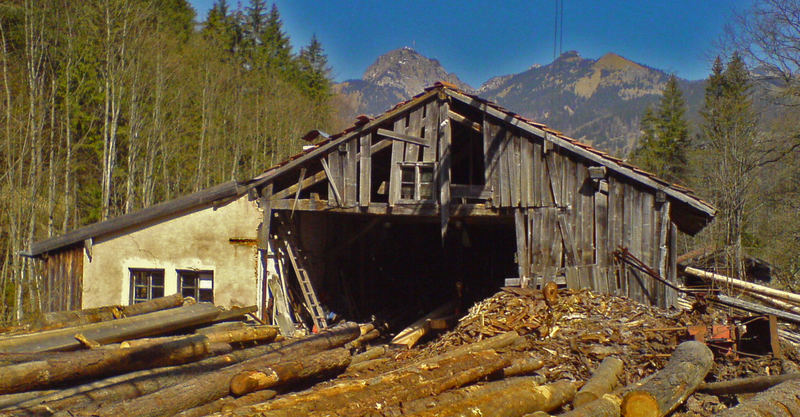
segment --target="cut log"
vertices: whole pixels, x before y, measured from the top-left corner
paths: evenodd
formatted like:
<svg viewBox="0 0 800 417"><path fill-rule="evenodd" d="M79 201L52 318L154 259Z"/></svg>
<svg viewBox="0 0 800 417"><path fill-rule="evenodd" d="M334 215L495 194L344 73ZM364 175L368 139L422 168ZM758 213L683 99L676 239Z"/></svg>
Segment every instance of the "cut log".
<svg viewBox="0 0 800 417"><path fill-rule="evenodd" d="M741 289L789 301L800 304L800 294L783 291L733 278L718 274L690 267L686 267L684 270L685 273L698 277L711 280L719 284L728 285Z"/></svg>
<svg viewBox="0 0 800 417"><path fill-rule="evenodd" d="M52 354L52 358L48 359L11 365L0 368L0 393L11 393L46 388L60 383L92 377L97 377L124 373L138 370L179 364L198 360L208 355L209 344L205 336L200 335L169 342L144 346L137 348L98 349L57 354Z"/></svg>
<svg viewBox="0 0 800 417"><path fill-rule="evenodd" d="M207 338L208 343L222 343L229 344L251 342L257 341L262 342L268 342L275 339L277 335L277 329L271 326L247 326L239 328L233 329L220 328L214 331L203 332L201 335ZM172 337L151 338L135 339L122 342L119 347L127 348L162 343L172 340L179 340L188 336L170 336Z"/></svg>
<svg viewBox="0 0 800 417"><path fill-rule="evenodd" d="M554 306L558 301L558 285L552 281L548 281L542 288L542 292L544 299L548 306Z"/></svg>
<svg viewBox="0 0 800 417"><path fill-rule="evenodd" d="M759 394L735 407L725 410L718 415L721 417L759 417L763 416L778 417L800 417L800 379L793 379L777 385Z"/></svg>
<svg viewBox="0 0 800 417"><path fill-rule="evenodd" d="M540 369L544 366L544 361L537 357L525 357L512 360L509 366L503 369L502 372L501 378L505 378L524 375L528 375Z"/></svg>
<svg viewBox="0 0 800 417"><path fill-rule="evenodd" d="M383 410L427 396L435 395L446 390L470 383L496 372L508 365L509 360L492 351L481 351L443 359L435 362L426 361L364 380L354 380L323 389L253 406L241 411L244 415L253 414L271 417L287 417L308 414L312 412L354 416L369 414L369 410Z"/></svg>
<svg viewBox="0 0 800 417"><path fill-rule="evenodd" d="M577 388L577 383L569 381L560 381L540 387L533 378L522 378L520 381L502 391L497 391L482 395L472 396L461 401L412 414L416 417L437 416L476 416L515 417L538 411L551 411L572 400Z"/></svg>
<svg viewBox="0 0 800 417"><path fill-rule="evenodd" d="M225 355L208 358L198 362L183 365L144 370L109 378L60 391L51 395L20 404L16 407L31 412L22 415L37 414L38 410L52 410L47 415L54 411L70 409L77 410L91 403L113 403L149 394L164 388L182 383L206 372L217 370L223 367L274 352L290 343L286 341L235 351Z"/></svg>
<svg viewBox="0 0 800 417"><path fill-rule="evenodd" d="M243 371L267 368L279 362L306 356L325 350L341 346L357 337L360 332L357 324L350 323L322 333L289 343L276 351L186 381L147 395L130 400L105 406L91 413L92 416L105 417L114 417L122 415L136 415L140 417L157 417L168 416L225 397L230 391L230 383L232 378Z"/></svg>
<svg viewBox="0 0 800 417"><path fill-rule="evenodd" d="M478 342L467 344L443 353L431 359L432 360L440 360L444 358L456 356L472 352L477 352L490 349L499 349L521 341L524 339L515 331L510 331L483 340Z"/></svg>
<svg viewBox="0 0 800 417"><path fill-rule="evenodd" d="M357 339L353 341L348 343L347 347L352 349L356 349L361 347L365 345L366 343L378 338L380 335L380 331L377 329L373 329L362 335L357 338Z"/></svg>
<svg viewBox="0 0 800 417"><path fill-rule="evenodd" d="M624 395L621 407L622 415L626 417L663 417L673 410L692 394L703 380L713 365L713 354L709 348L701 342L689 341L680 344L673 353L665 367L649 377L647 381L637 388L628 392Z"/></svg>
<svg viewBox="0 0 800 417"><path fill-rule="evenodd" d="M397 334L392 340L390 344L402 345L411 348L430 330L429 324L429 320L446 316L452 313L455 307L455 302L450 302L432 311L410 325Z"/></svg>
<svg viewBox="0 0 800 417"><path fill-rule="evenodd" d="M373 347L360 354L354 355L351 360L351 365L375 359L380 357L387 353L388 350L386 345Z"/></svg>
<svg viewBox="0 0 800 417"><path fill-rule="evenodd" d="M0 395L0 410L20 404L34 399L53 394L54 393L59 391L55 390L41 390L39 391L31 391L9 394Z"/></svg>
<svg viewBox="0 0 800 417"><path fill-rule="evenodd" d="M791 313L785 311L764 306L759 304L741 300L721 294L720 294L708 299L722 304L758 314L773 315L785 321L800 324L800 315Z"/></svg>
<svg viewBox="0 0 800 417"><path fill-rule="evenodd" d="M698 387L698 391L709 394L716 395L730 395L746 393L755 393L763 391L771 387L786 381L796 379L800 379L800 373L762 376L757 376L710 383L703 383Z"/></svg>
<svg viewBox="0 0 800 417"><path fill-rule="evenodd" d="M171 295L157 298L140 303L137 303L121 307L123 317L128 317L135 316L172 308L180 306L184 304L184 297L179 292Z"/></svg>
<svg viewBox="0 0 800 417"><path fill-rule="evenodd" d="M623 370L623 363L619 358L609 356L605 358L594 372L592 376L576 395L572 405L576 408L593 401L614 390L619 384L619 378Z"/></svg>
<svg viewBox="0 0 800 417"><path fill-rule="evenodd" d="M605 394L591 402L582 405L567 413L561 415L558 417L619 417L621 412L620 407L622 400L619 396L612 394Z"/></svg>
<svg viewBox="0 0 800 417"><path fill-rule="evenodd" d="M253 392L310 378L315 375L323 375L343 370L349 365L351 357L347 348L338 348L330 351L326 351L303 357L278 363L262 370L246 370L235 375L230 382L231 393L237 396L241 396Z"/></svg>
<svg viewBox="0 0 800 417"><path fill-rule="evenodd" d="M220 314L220 310L212 304L206 303L200 303L167 310L163 310L112 321L95 323L74 327L4 338L0 338L0 352L31 352L69 350L81 348L81 343L75 339L75 334L80 334L88 339L104 344L119 342L127 339L144 337L167 333L180 329L212 321Z"/></svg>

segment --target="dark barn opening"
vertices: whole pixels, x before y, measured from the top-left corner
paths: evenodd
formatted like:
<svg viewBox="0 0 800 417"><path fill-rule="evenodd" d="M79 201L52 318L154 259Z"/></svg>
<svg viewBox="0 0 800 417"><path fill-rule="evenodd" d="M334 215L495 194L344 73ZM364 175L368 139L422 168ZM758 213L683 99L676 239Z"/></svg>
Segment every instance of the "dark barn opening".
<svg viewBox="0 0 800 417"><path fill-rule="evenodd" d="M319 253L316 269L322 279L315 283L321 303L338 314L352 320L367 320L375 316L403 325L449 301L458 300L456 283L460 282L463 290L460 302L465 307L496 292L504 283L505 278L517 277L513 218L499 216L479 218L454 219L445 238L441 238L439 218L423 216L374 216L325 213L304 213L300 221L325 232L317 235L316 247Z"/></svg>

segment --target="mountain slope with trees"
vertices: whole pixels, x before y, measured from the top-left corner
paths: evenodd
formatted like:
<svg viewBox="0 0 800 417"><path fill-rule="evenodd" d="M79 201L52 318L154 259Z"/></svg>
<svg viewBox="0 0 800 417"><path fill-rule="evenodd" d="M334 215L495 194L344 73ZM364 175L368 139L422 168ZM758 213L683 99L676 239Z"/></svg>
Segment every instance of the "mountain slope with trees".
<svg viewBox="0 0 800 417"><path fill-rule="evenodd" d="M24 311L36 311L38 285L28 262L16 254L33 241L58 234L85 224L123 214L221 182L253 176L301 148L300 137L311 128L325 128L333 123L330 74L322 45L316 37L295 56L276 7L263 0L252 0L234 8L224 0L218 0L197 28L193 10L186 0L117 0L80 2L61 0L4 2L0 7L0 97L0 195L0 286L3 290L0 319L19 315Z"/></svg>

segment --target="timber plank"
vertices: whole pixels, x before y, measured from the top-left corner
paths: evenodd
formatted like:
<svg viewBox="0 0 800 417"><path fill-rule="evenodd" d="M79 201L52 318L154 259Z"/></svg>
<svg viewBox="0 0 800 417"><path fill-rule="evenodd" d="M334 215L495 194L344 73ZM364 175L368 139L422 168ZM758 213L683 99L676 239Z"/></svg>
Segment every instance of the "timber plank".
<svg viewBox="0 0 800 417"><path fill-rule="evenodd" d="M522 136L520 139L520 180L521 186L520 205L523 207L528 207L532 206L532 199L533 195L532 186L532 182L533 146L529 138Z"/></svg>
<svg viewBox="0 0 800 417"><path fill-rule="evenodd" d="M367 207L371 201L371 185L371 144L372 134L366 133L360 137L359 180L359 206L363 207Z"/></svg>
<svg viewBox="0 0 800 417"><path fill-rule="evenodd" d="M516 209L514 213L517 256L518 269L522 287L527 287L529 282L530 274L528 255L528 234L526 228L526 217L525 212L521 209Z"/></svg>
<svg viewBox="0 0 800 417"><path fill-rule="evenodd" d="M345 205L342 192L344 191L342 177L341 156L337 147L335 149L328 154L327 159L328 175L329 184L328 191L328 201L343 206Z"/></svg>
<svg viewBox="0 0 800 417"><path fill-rule="evenodd" d="M521 181L520 176L521 172L520 149L521 144L520 143L521 138L517 135L510 131L509 130L507 157L508 156L509 165L510 189L510 205L514 207L519 207L521 200Z"/></svg>
<svg viewBox="0 0 800 417"><path fill-rule="evenodd" d="M609 197L608 193L598 190L594 195L594 224L595 230L594 237L595 257L597 266L605 267L610 263L608 234L609 212L608 201Z"/></svg>
<svg viewBox="0 0 800 417"><path fill-rule="evenodd" d="M542 195L542 191L543 185L547 180L544 160L542 154L542 146L539 140L535 140L531 143L533 156L532 159L532 177L531 181L532 193L532 205L536 207L541 207L544 205Z"/></svg>
<svg viewBox="0 0 800 417"><path fill-rule="evenodd" d="M437 153L436 138L439 109L438 104L436 100L431 100L425 104L425 116L423 121L424 129L422 137L431 146L423 147L422 152L423 152L422 159L423 162L435 162Z"/></svg>
<svg viewBox="0 0 800 417"><path fill-rule="evenodd" d="M389 191L388 200L390 206L394 206L400 199L401 177L401 169L400 164L404 157L405 143L401 141L392 141L391 155L390 160L390 170ZM405 131L405 116L399 117L394 121L394 132L401 133Z"/></svg>
<svg viewBox="0 0 800 417"><path fill-rule="evenodd" d="M357 138L354 138L346 142L346 157L344 167L344 174L345 194L344 198L348 206L353 206L357 205L357 199L358 195L357 190L357 185L358 175L357 170L358 158L357 154L359 145Z"/></svg>
<svg viewBox="0 0 800 417"><path fill-rule="evenodd" d="M582 238L581 242L582 248L582 257L581 264L586 265L595 264L595 249L594 238L595 234L594 203L594 190L588 179L589 175L587 167L583 162L577 162L576 192L581 202L581 222L580 227L582 231Z"/></svg>
<svg viewBox="0 0 800 417"><path fill-rule="evenodd" d="M447 117L449 109L449 102L444 99L440 101L439 114L441 120L438 125L439 129L438 140L439 138L439 173L438 177L440 202L440 225L442 239L446 234L450 216L450 203L451 197L450 193L451 177L450 171L452 162L451 145L451 124L449 118Z"/></svg>
<svg viewBox="0 0 800 417"><path fill-rule="evenodd" d="M269 238L272 214L271 203L271 199L273 187L273 183L271 182L262 187L260 199L262 211L262 221L258 230L257 241L259 250L266 251L269 247Z"/></svg>
<svg viewBox="0 0 800 417"><path fill-rule="evenodd" d="M542 208L531 208L528 212L528 216L530 224L529 229L531 249L531 261L533 274L541 275L543 272L543 260L544 258L542 246L542 237L544 230L542 227Z"/></svg>
<svg viewBox="0 0 800 417"><path fill-rule="evenodd" d="M500 169L500 189L501 207L511 207L511 201L511 159L510 154L511 150L510 141L510 132L504 127L501 126L499 135L503 138L500 147L499 163Z"/></svg>
<svg viewBox="0 0 800 417"><path fill-rule="evenodd" d="M654 249L653 245L654 229L654 197L652 193L640 191L642 220L641 253L641 258L652 270L658 267L652 263ZM643 275L646 292L651 304L659 305L655 294L657 287L663 285L647 275Z"/></svg>
<svg viewBox="0 0 800 417"><path fill-rule="evenodd" d="M421 106L412 111L409 116L409 124L406 130L407 135L419 138L420 143L425 144L422 146L428 146L421 133L422 127L422 115L425 107ZM409 142L406 146L404 161L408 162L418 162L420 145Z"/></svg>

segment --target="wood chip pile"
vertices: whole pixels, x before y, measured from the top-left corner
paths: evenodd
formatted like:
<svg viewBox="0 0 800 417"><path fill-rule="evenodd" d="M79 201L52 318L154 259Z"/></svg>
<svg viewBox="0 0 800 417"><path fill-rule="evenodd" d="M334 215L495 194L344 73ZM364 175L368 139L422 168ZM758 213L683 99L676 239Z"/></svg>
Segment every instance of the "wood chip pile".
<svg viewBox="0 0 800 417"><path fill-rule="evenodd" d="M4 343L24 336L0 336L0 390L0 416L317 416L548 416L666 416L753 415L781 403L786 416L798 416L800 385L797 350L785 343L782 359L765 356L725 355L722 350L689 339L687 326L719 323L726 315L713 309L703 314L644 306L622 297L595 294L589 291L559 290L547 298L538 290L508 288L473 305L452 329L410 349L380 343L374 326L345 323L320 334L299 339L274 341L274 327L236 324L237 328L262 329L260 340L232 338L232 325L191 324L194 331L172 329L164 336L130 342L100 340L87 325L61 330L84 339L69 352L9 350Z"/></svg>

